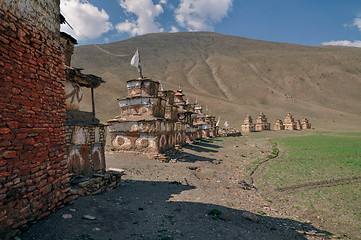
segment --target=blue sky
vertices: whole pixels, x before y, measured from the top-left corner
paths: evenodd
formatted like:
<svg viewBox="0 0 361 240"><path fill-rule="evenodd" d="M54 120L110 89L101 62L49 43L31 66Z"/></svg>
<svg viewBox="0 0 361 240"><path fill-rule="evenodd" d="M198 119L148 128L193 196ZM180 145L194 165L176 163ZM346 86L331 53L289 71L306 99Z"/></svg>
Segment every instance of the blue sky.
<svg viewBox="0 0 361 240"><path fill-rule="evenodd" d="M74 30L63 24L61 29L78 39L79 44L99 44L118 41L147 33L160 32L208 31L269 41L283 42L317 46L318 45L336 45L361 47L361 0L61 0L61 11Z"/></svg>

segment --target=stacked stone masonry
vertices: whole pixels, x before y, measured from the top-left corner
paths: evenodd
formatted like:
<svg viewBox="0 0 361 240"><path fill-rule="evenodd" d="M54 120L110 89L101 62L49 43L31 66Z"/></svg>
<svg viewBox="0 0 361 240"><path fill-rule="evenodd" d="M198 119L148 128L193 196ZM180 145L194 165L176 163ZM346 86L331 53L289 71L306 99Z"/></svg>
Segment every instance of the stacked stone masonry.
<svg viewBox="0 0 361 240"><path fill-rule="evenodd" d="M81 178L75 179L77 180L72 181L71 186L71 193L74 198L85 195L93 195L101 193L107 191L111 190L120 185L120 181L121 177L125 174L123 169L110 168L109 170L102 173L96 173L89 177Z"/></svg>
<svg viewBox="0 0 361 240"><path fill-rule="evenodd" d="M22 229L27 223L42 218L58 207L71 200L69 194L69 176L65 157L66 153L65 134L65 116L64 85L65 77L63 56L57 33L59 29L59 1L13 1L6 0L0 2L0 128L0 239L8 239ZM27 7L28 14L24 13L27 19L22 18L23 11ZM38 15L43 17L34 19ZM46 9L42 9L46 5Z"/></svg>
<svg viewBox="0 0 361 240"><path fill-rule="evenodd" d="M183 99L184 94L180 88L175 94L172 90L163 91L165 90L158 91L159 83L147 78L140 78L127 81L128 96L119 100L120 114L107 122L110 133L111 143L111 149L117 151L133 151L154 154L159 153L163 153L187 142L191 142L199 138L215 135L215 130L214 117L209 116L208 123L205 120L206 116L201 113L202 106L191 104L187 104Z"/></svg>

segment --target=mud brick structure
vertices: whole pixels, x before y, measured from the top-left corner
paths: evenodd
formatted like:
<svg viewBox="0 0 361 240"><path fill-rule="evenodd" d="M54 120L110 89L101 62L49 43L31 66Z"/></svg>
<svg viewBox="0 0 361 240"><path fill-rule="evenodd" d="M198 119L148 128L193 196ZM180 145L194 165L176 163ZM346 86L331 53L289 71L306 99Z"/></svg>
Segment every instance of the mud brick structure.
<svg viewBox="0 0 361 240"><path fill-rule="evenodd" d="M256 121L255 130L257 131L270 130L270 123L267 122L267 119L263 113L262 111L257 118Z"/></svg>
<svg viewBox="0 0 361 240"><path fill-rule="evenodd" d="M173 96L173 103L169 105L173 109L172 114L176 114L175 115L171 120L175 121L174 122L174 136L175 146L177 146L178 147L186 142L186 129L189 128L189 124L188 124L190 116L186 109L186 104L184 100L183 99L184 94L183 94L181 89L179 89ZM169 107L167 105L166 110L166 112ZM167 116L165 118L169 119ZM172 90L167 90L170 91Z"/></svg>
<svg viewBox="0 0 361 240"><path fill-rule="evenodd" d="M105 144L105 129L103 125L71 125L71 123L66 126L66 138L68 154L68 163L67 163L69 171L74 177L81 176L87 176L97 172L105 170L105 154L104 150Z"/></svg>
<svg viewBox="0 0 361 240"><path fill-rule="evenodd" d="M210 115L206 115L205 119L206 125L207 123L210 127L209 131L209 135L210 137L214 137L217 136L216 124L215 117Z"/></svg>
<svg viewBox="0 0 361 240"><path fill-rule="evenodd" d="M91 74L84 74L78 69L71 67L71 57L73 53L74 45L78 42L68 34L61 32L61 43L64 49L65 55L65 66L66 77L65 88L66 92L65 96L67 109L66 114L66 138L67 154L68 158L67 165L72 177L73 178L85 176L89 176L95 173L105 171L105 133L106 135L105 125L101 124L97 118L95 118L95 111L93 91L104 82L101 78ZM82 99L82 88L86 88L91 90L93 112L88 112L80 111L80 103Z"/></svg>
<svg viewBox="0 0 361 240"><path fill-rule="evenodd" d="M242 135L240 131L237 129L230 127L226 127L228 128L219 128L218 132L218 136L226 137L233 136L240 136Z"/></svg>
<svg viewBox="0 0 361 240"><path fill-rule="evenodd" d="M165 107L165 111L164 118L171 120L177 121L178 117L177 116L177 106L174 105L174 99L175 95L174 91L170 90L165 90L167 91L162 90L158 92L158 96L166 101Z"/></svg>
<svg viewBox="0 0 361 240"><path fill-rule="evenodd" d="M304 117L301 122L301 129L311 129L311 123L309 123L308 119L305 117Z"/></svg>
<svg viewBox="0 0 361 240"><path fill-rule="evenodd" d="M65 75L63 50L61 46L59 33L60 25L60 17L59 0L1 0L0 5L0 130L0 239L8 239L25 227L30 222L42 218L58 207L62 207L66 202L73 200L69 196L69 177L66 158L66 138L65 134L66 108L64 96Z"/></svg>
<svg viewBox="0 0 361 240"><path fill-rule="evenodd" d="M111 140L111 149L118 151L133 151L151 153L163 152L174 147L175 143L174 138L174 121L165 118L166 101L158 95L159 82L146 78L140 78L127 81L128 95L126 98L118 99L120 108L120 115L112 119L107 121Z"/></svg>
<svg viewBox="0 0 361 240"><path fill-rule="evenodd" d="M242 125L242 131L245 132L254 132L255 130L255 124L253 124L253 120L252 120L251 116L247 115L245 119L243 124Z"/></svg>
<svg viewBox="0 0 361 240"><path fill-rule="evenodd" d="M193 125L197 127L198 129L196 133L196 139L205 138L206 138L210 137L210 133L211 129L210 124L205 121L206 117L203 113L202 110L202 106L200 105L195 104L194 109L194 114L192 115L193 121Z"/></svg>
<svg viewBox="0 0 361 240"><path fill-rule="evenodd" d="M289 112L286 116L285 120L284 118L284 124L283 122L285 130L296 130L296 124L294 120L294 119L290 113Z"/></svg>
<svg viewBox="0 0 361 240"><path fill-rule="evenodd" d="M209 136L209 124L205 122L205 117L201 111L201 106L195 106L183 100L184 94L180 88L176 93L170 90L158 90L160 83L147 78L140 78L127 81L128 95L126 98L119 99L120 115L112 119L107 121L111 139L111 150L118 151L131 151L145 153L149 153L153 158L164 161L163 156L158 153L164 153L187 142L192 142L196 139L202 137L202 129L207 130L204 135Z"/></svg>
<svg viewBox="0 0 361 240"><path fill-rule="evenodd" d="M301 121L300 120L296 120L295 123L296 124L296 128L297 130L301 130Z"/></svg>
<svg viewBox="0 0 361 240"><path fill-rule="evenodd" d="M175 96L174 105L177 106L177 121L176 125L184 125L184 130L182 134L182 140L184 143L184 140L189 143L191 143L195 141L197 137L197 133L198 129L195 125L194 127L193 123L192 114L194 114L194 105L192 104L188 104L187 101L184 101L184 96L183 92L181 88L179 88L176 93ZM178 134L177 141L178 142L180 138Z"/></svg>
<svg viewBox="0 0 361 240"><path fill-rule="evenodd" d="M277 119L277 120L274 126L274 130L285 130L285 128L282 120L281 119Z"/></svg>

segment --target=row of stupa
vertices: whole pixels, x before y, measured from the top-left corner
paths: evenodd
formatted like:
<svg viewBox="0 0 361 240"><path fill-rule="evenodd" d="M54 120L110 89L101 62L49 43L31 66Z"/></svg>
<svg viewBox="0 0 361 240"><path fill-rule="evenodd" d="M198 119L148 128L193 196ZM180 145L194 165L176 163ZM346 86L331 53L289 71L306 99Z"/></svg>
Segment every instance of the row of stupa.
<svg viewBox="0 0 361 240"><path fill-rule="evenodd" d="M140 78L127 81L128 96L124 98L118 99L120 108L120 115L112 119L107 121L111 140L111 149L115 151L133 151L147 153L161 153L187 142L192 142L197 139L218 136L218 128L216 124L214 116L206 115L202 113L202 106L196 103L191 105L183 99L184 95L182 90L179 88L176 93L171 90L164 90L160 88L160 83L149 78Z"/></svg>
<svg viewBox="0 0 361 240"><path fill-rule="evenodd" d="M274 130L295 130L310 129L311 125L306 117L303 118L302 121L298 120L295 121L291 114L289 113L288 113L283 122L281 119L277 119L277 120L274 126ZM258 131L271 130L271 124L267 122L267 118L262 111L257 118L255 123L253 123L251 116L247 115L242 126L242 131L245 132L251 132Z"/></svg>

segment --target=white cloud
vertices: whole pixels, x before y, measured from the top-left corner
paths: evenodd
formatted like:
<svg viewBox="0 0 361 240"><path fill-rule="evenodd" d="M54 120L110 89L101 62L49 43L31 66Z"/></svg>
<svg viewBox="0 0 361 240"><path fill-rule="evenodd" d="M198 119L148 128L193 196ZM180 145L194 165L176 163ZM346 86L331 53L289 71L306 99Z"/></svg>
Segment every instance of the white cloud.
<svg viewBox="0 0 361 240"><path fill-rule="evenodd" d="M183 27L191 31L213 30L213 25L219 22L228 15L228 13L232 6L232 0L180 0L180 3L178 7L175 12L175 17L178 24Z"/></svg>
<svg viewBox="0 0 361 240"><path fill-rule="evenodd" d="M127 20L116 25L117 32L128 32L132 36L140 35L148 33L161 32L163 31L163 28L160 28L158 23L154 20L163 12L163 7L159 4L154 5L152 0L120 0L119 2L120 6L126 10L129 13L135 14L137 18L136 20L130 20L132 21ZM160 3L167 2L161 0Z"/></svg>
<svg viewBox="0 0 361 240"><path fill-rule="evenodd" d="M167 0L160 0L159 3L160 4L167 4Z"/></svg>
<svg viewBox="0 0 361 240"><path fill-rule="evenodd" d="M356 40L352 42L352 41L345 40L341 40L339 41L333 41L327 42L323 42L322 45L327 45L340 46L357 47L361 47L361 42L360 40Z"/></svg>
<svg viewBox="0 0 361 240"><path fill-rule="evenodd" d="M356 26L361 32L361 18L355 18L353 24L351 25Z"/></svg>
<svg viewBox="0 0 361 240"><path fill-rule="evenodd" d="M169 31L174 33L175 32L179 32L179 30L176 26L172 26L171 29L171 31Z"/></svg>
<svg viewBox="0 0 361 240"><path fill-rule="evenodd" d="M86 0L62 0L60 5L61 11L66 19L73 28L73 30L66 24L61 24L61 31L66 32L74 37L79 40L84 40L88 39L90 40L95 39L99 37L103 34L113 29L113 26L109 20L109 16L104 9L99 10L98 8L91 4Z"/></svg>

